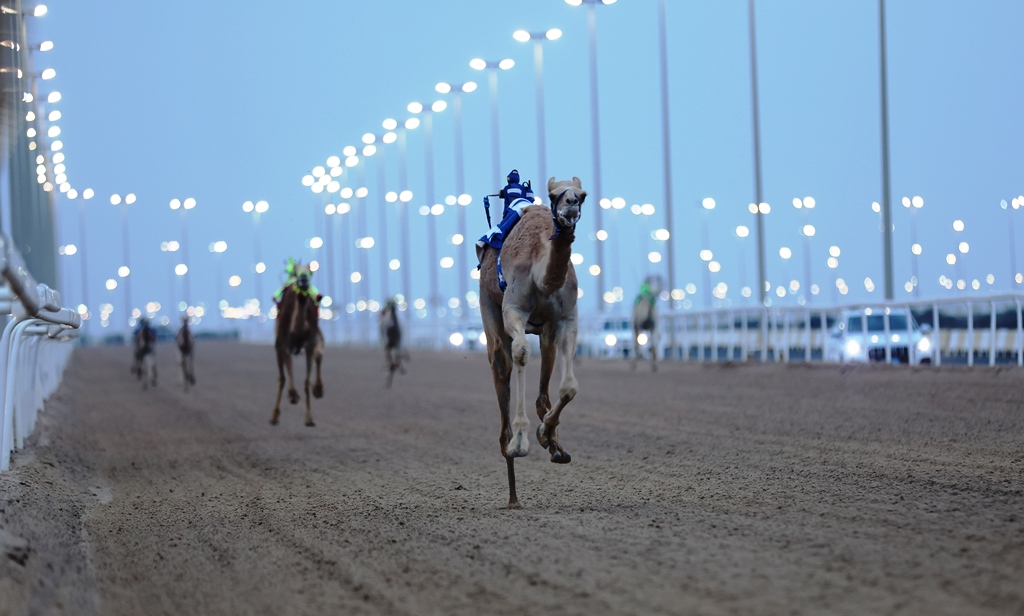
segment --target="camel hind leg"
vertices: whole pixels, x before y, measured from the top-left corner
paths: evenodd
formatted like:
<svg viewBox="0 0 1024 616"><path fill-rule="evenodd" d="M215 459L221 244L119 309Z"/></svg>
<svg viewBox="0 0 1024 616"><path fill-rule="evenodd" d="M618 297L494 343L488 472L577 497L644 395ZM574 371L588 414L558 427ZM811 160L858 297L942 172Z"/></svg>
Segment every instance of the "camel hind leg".
<svg viewBox="0 0 1024 616"><path fill-rule="evenodd" d="M512 437L511 423L509 418L510 412L511 385L510 381L512 361L511 350L511 340L501 332L493 336L489 335L487 341L489 358L492 372L492 376L499 407L500 420L499 445L502 457L506 459L509 489L509 508L517 508L521 506L516 495L514 465L515 457L507 455L507 449Z"/></svg>
<svg viewBox="0 0 1024 616"><path fill-rule="evenodd" d="M492 374L492 378L498 404L500 421L499 438L499 449L506 462L509 488L508 508L517 508L521 506L516 495L514 465L515 458L507 455L508 448L512 435L511 423L509 419L511 391L510 382L512 363L511 340L505 332L501 319L501 307L490 299L486 293L482 293L480 308L486 334L486 342L488 358Z"/></svg>
<svg viewBox="0 0 1024 616"><path fill-rule="evenodd" d="M503 313L503 319L506 333L511 340L511 357L515 372L515 378L514 415L511 421L511 435L510 440L504 452L507 457L526 457L529 452L529 418L526 412L526 379L525 370L529 357L529 347L525 332L526 316L518 310L504 308Z"/></svg>
<svg viewBox="0 0 1024 616"><path fill-rule="evenodd" d="M552 462L564 464L571 461L571 455L562 446L558 438L557 431L562 410L574 399L578 389L578 383L574 374L574 365L573 358L576 346L576 328L575 323L561 325L556 336L558 351L557 359L562 369L562 376L559 391L559 397L554 408L543 417L541 427L538 428L538 438L541 445L549 450Z"/></svg>

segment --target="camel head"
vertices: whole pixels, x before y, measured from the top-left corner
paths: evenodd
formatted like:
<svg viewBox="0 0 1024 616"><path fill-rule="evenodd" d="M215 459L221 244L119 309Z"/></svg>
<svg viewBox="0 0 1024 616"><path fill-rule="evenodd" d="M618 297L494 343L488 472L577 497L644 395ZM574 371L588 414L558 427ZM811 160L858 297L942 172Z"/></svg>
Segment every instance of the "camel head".
<svg viewBox="0 0 1024 616"><path fill-rule="evenodd" d="M557 181L552 176L548 182L549 197L554 217L560 227L567 228L574 228L581 215L581 208L587 193L582 189L580 179L574 176L571 180L563 180Z"/></svg>
<svg viewBox="0 0 1024 616"><path fill-rule="evenodd" d="M296 263L294 267L294 274L296 278L296 284L300 290L304 292L308 291L310 284L310 280L312 276L312 271L308 264Z"/></svg>

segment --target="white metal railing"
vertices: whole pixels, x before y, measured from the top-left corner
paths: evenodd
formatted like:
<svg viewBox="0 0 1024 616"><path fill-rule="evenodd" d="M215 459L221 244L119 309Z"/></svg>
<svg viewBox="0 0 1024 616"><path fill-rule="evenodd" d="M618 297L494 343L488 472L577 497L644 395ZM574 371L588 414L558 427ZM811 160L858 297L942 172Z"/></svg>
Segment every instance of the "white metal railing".
<svg viewBox="0 0 1024 616"><path fill-rule="evenodd" d="M934 347L933 362L940 365L943 358L964 361L970 366L982 358L991 366L999 361L1024 366L1024 325L1021 312L1024 294L1000 294L994 295L893 302L858 303L833 306L759 307L739 307L702 311L661 312L659 355L667 359L706 361L789 361L793 354L807 360L825 360L830 327L843 311L871 308L885 314L887 308L931 314L931 331L928 335ZM598 336L607 336L607 330L602 330L601 321L620 321L629 317L618 316L591 322L581 330L582 345L590 350L603 344ZM892 362L892 346L890 332L885 318L885 361ZM996 326L999 312L1013 311L1016 316L1004 327ZM630 332L627 340L619 342L632 354L632 341ZM942 321L962 321L963 326L943 327ZM975 321L987 317L988 323L983 329L975 328Z"/></svg>
<svg viewBox="0 0 1024 616"><path fill-rule="evenodd" d="M62 307L59 293L43 284L38 284L27 269L21 256L8 239L0 234L0 277L4 286L0 287L0 315L6 315L7 322L0 340L0 397L3 401L3 413L0 425L0 472L9 468L11 451L24 446L24 441L33 431L38 413L59 383L72 350L70 344L53 344L75 337L81 324L79 314L70 308Z"/></svg>

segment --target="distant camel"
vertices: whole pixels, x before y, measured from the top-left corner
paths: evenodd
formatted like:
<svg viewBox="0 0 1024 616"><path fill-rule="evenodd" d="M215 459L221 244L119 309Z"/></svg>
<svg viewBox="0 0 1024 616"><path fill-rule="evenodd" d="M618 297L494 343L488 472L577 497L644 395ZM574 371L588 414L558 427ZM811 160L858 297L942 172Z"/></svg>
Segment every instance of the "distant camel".
<svg viewBox="0 0 1024 616"><path fill-rule="evenodd" d="M389 299L385 303L379 315L379 324L380 338L384 344L385 358L388 370L388 374L386 382L386 387L390 388L395 371L399 371L404 375L403 359L407 359L407 355L402 348L402 333L398 318L397 302L393 299Z"/></svg>
<svg viewBox="0 0 1024 616"><path fill-rule="evenodd" d="M525 372L529 351L526 334L534 334L540 337L541 367L539 395L536 400L536 410L541 420L537 430L538 442L551 453L551 462L565 464L572 459L558 439L557 428L561 412L577 393L577 382L573 370L578 325L577 312L577 278L570 259L575 230L586 194L578 178L558 182L553 177L547 182L551 206L535 205L524 208L519 221L504 241L500 253L487 245L481 249L480 308L487 341L488 353L501 419L499 443L507 464L509 488L509 508L519 508L515 487L514 459L528 455L529 445L529 420L526 409L526 381ZM548 390L557 350L562 369L558 401L552 410ZM513 363L516 371L515 416L510 419L510 380ZM499 266L507 287L503 295L499 282Z"/></svg>
<svg viewBox="0 0 1024 616"><path fill-rule="evenodd" d="M292 367L292 356L305 350L306 362L306 377L304 386L306 405L305 426L315 426L312 416L310 398L310 375L314 359L316 370L316 382L312 390L313 396L319 399L323 394L323 385L321 379L321 364L323 356L324 339L319 327L316 299L309 294L311 271L307 264L295 264L295 283L288 284L283 291L275 324L275 347L279 376L277 396L270 423L275 426L279 420L282 392L286 383L285 374L287 370L289 386L289 401L293 404L299 403L300 397L296 390Z"/></svg>
<svg viewBox="0 0 1024 616"><path fill-rule="evenodd" d="M144 391L151 385L155 387L157 383L157 368L155 362L155 348L157 340L156 333L146 320L142 320L138 329L133 334L133 357L132 372L142 383Z"/></svg>
<svg viewBox="0 0 1024 616"><path fill-rule="evenodd" d="M188 391L190 385L194 386L196 382L194 374L194 354L195 338L189 326L189 317L186 315L181 317L182 324L177 334L175 340L179 353L179 362L182 372L182 381L185 391Z"/></svg>
<svg viewBox="0 0 1024 616"><path fill-rule="evenodd" d="M635 369L638 361L642 355L642 348L646 345L650 352L652 372L657 372L657 352L659 340L659 333L657 329L658 314L657 301L662 289L662 278L656 274L645 277L640 293L633 304L632 319L634 351L630 368ZM642 336L646 339L645 343L641 343Z"/></svg>

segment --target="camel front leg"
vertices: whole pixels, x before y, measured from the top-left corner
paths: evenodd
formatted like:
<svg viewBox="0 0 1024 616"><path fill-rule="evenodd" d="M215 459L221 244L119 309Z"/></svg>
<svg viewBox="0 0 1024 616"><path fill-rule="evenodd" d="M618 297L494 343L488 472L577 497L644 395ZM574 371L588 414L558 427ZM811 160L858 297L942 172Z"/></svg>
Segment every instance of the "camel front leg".
<svg viewBox="0 0 1024 616"><path fill-rule="evenodd" d="M305 403L306 408L305 419L305 426L310 427L316 426L312 418L311 407L311 386L310 379L313 368L313 353L312 349L308 349L306 353L306 375L304 383Z"/></svg>
<svg viewBox="0 0 1024 616"><path fill-rule="evenodd" d="M278 388L275 404L270 421L271 425L277 425L279 420L281 399L285 384L285 371L284 367L285 363L289 363L289 373L290 371L290 356L278 349L277 357L278 371L279 371Z"/></svg>
<svg viewBox="0 0 1024 616"><path fill-rule="evenodd" d="M511 356L515 372L515 394L513 402L514 412L511 423L511 438L504 452L507 457L524 457L528 455L529 449L529 420L526 410L526 381L525 368L529 358L529 346L525 335L526 315L514 308L503 308L502 314L506 333L511 340Z"/></svg>
<svg viewBox="0 0 1024 616"><path fill-rule="evenodd" d="M323 341L322 337L319 337L313 351L316 371L316 380L313 389L313 396L318 399L322 398L324 391L321 375L321 367L323 356Z"/></svg>
<svg viewBox="0 0 1024 616"><path fill-rule="evenodd" d="M639 343L639 332L634 326L633 333L633 355L631 359L631 370L635 370L638 362L641 355L641 347Z"/></svg>
<svg viewBox="0 0 1024 616"><path fill-rule="evenodd" d="M539 418L543 420L544 416L551 410L551 404L549 394L549 390L550 378L553 371L556 355L556 349L555 338L553 330L549 331L550 328L545 328L540 337L541 361L541 371L538 397L536 401L536 410Z"/></svg>
<svg viewBox="0 0 1024 616"><path fill-rule="evenodd" d="M651 347L650 347L652 367L652 372L657 372L657 357L660 341L657 326L655 326L650 333L650 341Z"/></svg>
<svg viewBox="0 0 1024 616"><path fill-rule="evenodd" d="M288 354L285 366L288 382L288 392L289 402L294 405L298 403L300 399L298 392L295 386L295 381L293 373L293 362L290 354Z"/></svg>
<svg viewBox="0 0 1024 616"><path fill-rule="evenodd" d="M560 328L557 336L558 360L562 369L562 376L559 391L559 398L554 407L542 420L542 429L538 429L538 436L542 446L546 447L551 454L551 461L555 463L567 463L571 461L571 455L562 446L558 439L557 430L560 420L560 414L570 401L574 399L578 389L578 383L574 374L574 364L573 360L576 346L576 332L575 323Z"/></svg>

